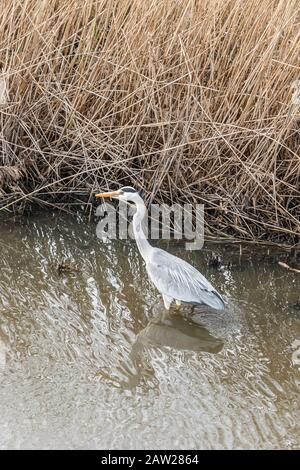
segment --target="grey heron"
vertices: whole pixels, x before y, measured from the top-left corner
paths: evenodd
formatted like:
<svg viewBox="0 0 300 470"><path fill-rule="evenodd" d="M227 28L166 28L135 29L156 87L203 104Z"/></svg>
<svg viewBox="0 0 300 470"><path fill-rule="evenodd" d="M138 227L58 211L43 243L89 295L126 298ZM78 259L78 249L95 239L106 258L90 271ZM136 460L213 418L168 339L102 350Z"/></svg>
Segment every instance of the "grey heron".
<svg viewBox="0 0 300 470"><path fill-rule="evenodd" d="M133 217L133 229L134 235L139 251L145 262L147 272L151 281L162 295L165 307L168 311L174 299L178 307L183 302L195 304L205 304L217 310L223 310L225 305L221 296L204 276L195 268L187 262L161 249L151 246L143 230L142 223L147 211L145 204L138 191L131 187L127 186L115 191L96 194L96 197L111 198L118 199L127 202L133 202L136 207L136 211Z"/></svg>

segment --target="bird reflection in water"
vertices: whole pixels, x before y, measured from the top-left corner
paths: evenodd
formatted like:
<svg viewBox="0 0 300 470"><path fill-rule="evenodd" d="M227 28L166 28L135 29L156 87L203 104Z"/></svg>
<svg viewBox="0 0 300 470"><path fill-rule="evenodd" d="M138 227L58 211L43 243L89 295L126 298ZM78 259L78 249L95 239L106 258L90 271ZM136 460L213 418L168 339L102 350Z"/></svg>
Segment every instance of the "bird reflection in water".
<svg viewBox="0 0 300 470"><path fill-rule="evenodd" d="M212 336L208 330L200 324L197 324L179 314L173 313L167 313L164 312L153 317L145 328L138 333L135 344L135 349L138 345L149 346L164 346L179 350L194 351L196 352L203 351L211 353L217 353L221 351L223 347L223 341L219 338Z"/></svg>
<svg viewBox="0 0 300 470"><path fill-rule="evenodd" d="M121 374L113 377L102 371L98 371L98 375L113 386L124 390L131 391L138 387L149 389L158 387L158 381L153 364L153 349L164 349L167 351L206 352L216 354L222 350L224 343L222 339L214 336L210 333L208 329L199 323L194 323L188 314L188 318L182 315L182 311L177 313L175 309L167 313L163 310L155 314L144 328L137 334L128 357L120 363L118 369ZM195 317L197 320L197 313Z"/></svg>

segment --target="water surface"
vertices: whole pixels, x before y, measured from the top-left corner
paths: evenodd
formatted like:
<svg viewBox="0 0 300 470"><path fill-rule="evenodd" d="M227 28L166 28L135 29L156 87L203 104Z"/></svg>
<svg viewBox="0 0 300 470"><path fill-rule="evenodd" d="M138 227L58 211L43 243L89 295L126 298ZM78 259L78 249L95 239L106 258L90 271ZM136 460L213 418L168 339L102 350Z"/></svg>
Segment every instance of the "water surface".
<svg viewBox="0 0 300 470"><path fill-rule="evenodd" d="M182 242L160 242L160 246L192 263L205 274L224 296L227 303L226 310L220 313L204 308L183 307L180 312L165 313L161 298L147 277L143 262L133 241L109 241L105 243L97 239L94 225L72 217L51 213L1 222L0 245L2 266L0 282L0 448L65 448L134 449L299 448L299 394L300 372L299 277L279 267L276 258L267 254L267 248L250 250L240 256L238 246L207 244L202 252L186 252ZM220 257L221 263L210 262Z"/></svg>

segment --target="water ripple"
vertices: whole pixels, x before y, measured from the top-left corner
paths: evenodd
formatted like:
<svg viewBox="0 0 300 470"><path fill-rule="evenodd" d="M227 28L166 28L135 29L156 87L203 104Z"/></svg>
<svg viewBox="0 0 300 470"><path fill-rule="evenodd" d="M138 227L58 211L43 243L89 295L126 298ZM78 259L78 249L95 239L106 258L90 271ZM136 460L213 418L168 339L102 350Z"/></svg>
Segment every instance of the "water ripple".
<svg viewBox="0 0 300 470"><path fill-rule="evenodd" d="M299 371L292 360L294 341L300 338L299 317L295 312L280 307L294 303L300 288L273 265L252 262L245 267L239 264L219 270L208 268L208 257L221 255L225 248L214 245L197 254L185 253L174 245L167 248L199 266L226 296L227 307L224 313L216 313L206 308L183 307L181 313L164 313L161 300L146 275L142 261L133 242L100 242L96 237L94 224L78 223L74 218L44 215L17 223L3 223L1 236L2 266L0 283L0 448L175 448L179 449L248 448L299 448ZM76 270L61 274L57 270L58 263L66 260L76 265Z"/></svg>

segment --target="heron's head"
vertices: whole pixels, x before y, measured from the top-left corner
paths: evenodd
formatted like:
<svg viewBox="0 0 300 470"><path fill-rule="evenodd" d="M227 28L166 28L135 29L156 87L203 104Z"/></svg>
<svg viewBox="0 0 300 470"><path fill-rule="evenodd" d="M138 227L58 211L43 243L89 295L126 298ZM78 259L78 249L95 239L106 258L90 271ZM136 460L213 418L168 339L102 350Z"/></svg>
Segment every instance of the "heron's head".
<svg viewBox="0 0 300 470"><path fill-rule="evenodd" d="M112 198L121 200L127 202L127 201L136 203L141 200L141 198L137 190L132 187L128 186L126 186L119 189L119 190L102 193L96 194L95 197L100 198L100 197L107 198Z"/></svg>

